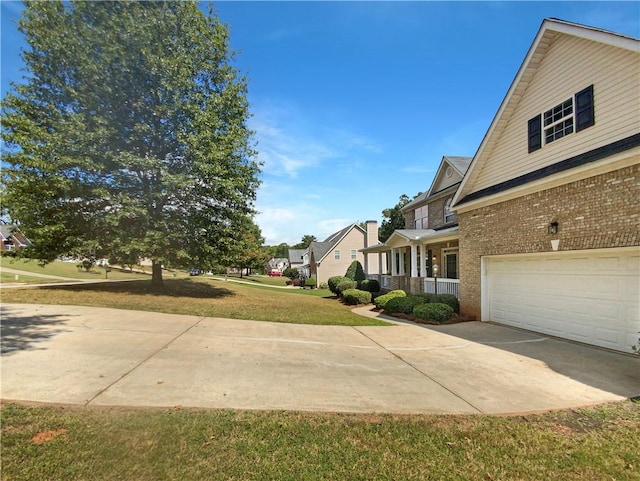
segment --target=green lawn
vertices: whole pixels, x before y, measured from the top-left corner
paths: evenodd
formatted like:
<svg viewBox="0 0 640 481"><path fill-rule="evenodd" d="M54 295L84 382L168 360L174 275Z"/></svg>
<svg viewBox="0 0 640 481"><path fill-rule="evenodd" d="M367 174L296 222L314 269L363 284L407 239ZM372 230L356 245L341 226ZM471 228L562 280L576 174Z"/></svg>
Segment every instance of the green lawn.
<svg viewBox="0 0 640 481"><path fill-rule="evenodd" d="M65 286L55 285L37 288L3 289L2 296L3 302L82 305L86 306L107 307L212 317L306 324L337 325L389 325L385 322L360 316L351 312L351 308L332 298L329 290L278 289L259 284L255 285L212 279L204 275L189 278L164 280L165 290L161 292L154 291L149 280L113 283L86 284Z"/></svg>
<svg viewBox="0 0 640 481"><path fill-rule="evenodd" d="M71 279L88 279L97 280L105 278L105 269L96 265L91 271L79 270L76 262L67 262L55 261L40 267L37 261L33 260L14 259L5 257L0 258L1 267L25 271L32 273L34 279L38 279L39 281L54 282L52 279L38 278L38 274L43 274L63 277ZM106 274L109 279L149 278L151 274L150 267L142 268L138 267L137 269L146 269L146 273L133 272L128 269L113 268ZM5 275L1 278L5 282ZM24 275L20 275L21 281ZM15 276L10 274L12 279ZM172 274L165 274L169 276Z"/></svg>
<svg viewBox="0 0 640 481"><path fill-rule="evenodd" d="M11 404L2 408L2 479L6 481L23 480L208 480L337 480L529 480L564 481L640 479L640 405L630 401L590 408L515 417L484 416L421 416L335 414L291 412L254 412L223 410L27 407Z"/></svg>

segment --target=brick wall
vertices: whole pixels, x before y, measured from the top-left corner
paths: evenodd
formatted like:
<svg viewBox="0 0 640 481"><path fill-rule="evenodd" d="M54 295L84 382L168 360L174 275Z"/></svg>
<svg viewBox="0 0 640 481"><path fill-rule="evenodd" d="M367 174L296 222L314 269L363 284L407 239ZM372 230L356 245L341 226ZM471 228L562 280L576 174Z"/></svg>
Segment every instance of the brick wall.
<svg viewBox="0 0 640 481"><path fill-rule="evenodd" d="M459 214L460 236L460 292L462 313L480 318L481 290L481 257L488 255L546 252L552 252L550 240L560 239L559 251L632 246L640 245L640 163L636 165L482 208ZM557 235L548 234L548 224L556 220L559 225Z"/></svg>
<svg viewBox="0 0 640 481"><path fill-rule="evenodd" d="M435 229L452 226L457 223L457 218L454 214L453 220L445 223L444 218L444 206L446 201L453 196L453 191L451 194L440 198L433 201L429 204L429 229Z"/></svg>

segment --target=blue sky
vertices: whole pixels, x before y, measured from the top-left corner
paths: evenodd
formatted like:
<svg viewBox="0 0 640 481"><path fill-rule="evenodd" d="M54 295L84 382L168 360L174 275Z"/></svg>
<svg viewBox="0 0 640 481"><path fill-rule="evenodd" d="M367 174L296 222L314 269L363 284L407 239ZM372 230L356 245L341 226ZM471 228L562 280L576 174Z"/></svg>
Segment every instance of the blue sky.
<svg viewBox="0 0 640 481"><path fill-rule="evenodd" d="M321 239L353 222L382 219L382 210L395 205L402 194L411 196L428 189L443 155L473 156L478 147L545 17L553 17L640 37L640 3L634 2L255 2L224 1L213 4L220 18L230 26L232 48L238 53L234 65L247 76L252 115L250 126L256 132L257 148L264 165L256 205L259 213L256 219L268 244L295 244L307 233ZM3 97L11 81L21 81L19 50L24 44L15 24L23 4L2 0L1 84Z"/></svg>

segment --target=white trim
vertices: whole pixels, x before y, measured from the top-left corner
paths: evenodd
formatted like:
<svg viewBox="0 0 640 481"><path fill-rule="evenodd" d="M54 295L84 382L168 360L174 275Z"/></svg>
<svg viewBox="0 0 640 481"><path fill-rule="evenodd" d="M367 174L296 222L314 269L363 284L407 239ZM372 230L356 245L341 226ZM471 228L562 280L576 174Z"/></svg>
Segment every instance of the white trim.
<svg viewBox="0 0 640 481"><path fill-rule="evenodd" d="M494 194L457 205L454 210L459 214L472 210L521 197L530 194L546 190L570 183L635 165L640 163L640 146L612 156L558 173L551 176L540 179Z"/></svg>
<svg viewBox="0 0 640 481"><path fill-rule="evenodd" d="M446 256L451 254L455 254L457 256L456 261L456 268L458 276L457 278L451 278L454 279L459 279L459 273L460 275L459 268L459 247L454 247L450 248L441 248L441 277L448 279L446 269L447 264L446 261Z"/></svg>

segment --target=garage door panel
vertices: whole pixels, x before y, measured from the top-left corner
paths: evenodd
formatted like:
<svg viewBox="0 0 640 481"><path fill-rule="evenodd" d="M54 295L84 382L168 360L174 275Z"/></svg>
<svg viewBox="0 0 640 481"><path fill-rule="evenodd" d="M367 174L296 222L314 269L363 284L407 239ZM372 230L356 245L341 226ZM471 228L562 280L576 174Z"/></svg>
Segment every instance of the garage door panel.
<svg viewBox="0 0 640 481"><path fill-rule="evenodd" d="M637 333L640 329L640 250L607 253L593 252L543 254L504 258L486 258L486 296L489 319L497 322L628 352L637 340Z"/></svg>

